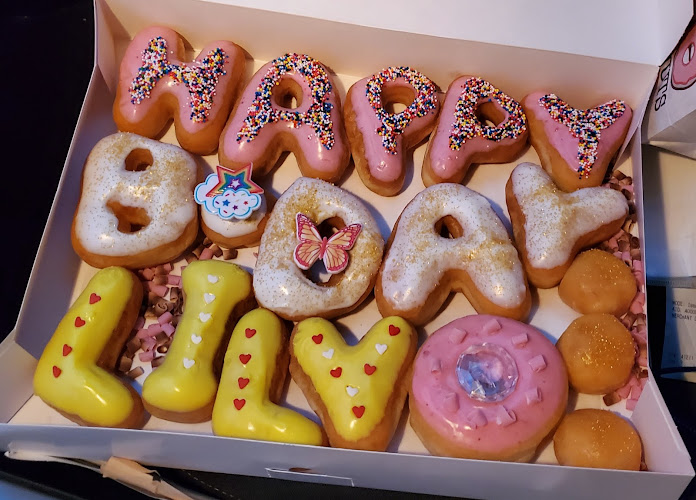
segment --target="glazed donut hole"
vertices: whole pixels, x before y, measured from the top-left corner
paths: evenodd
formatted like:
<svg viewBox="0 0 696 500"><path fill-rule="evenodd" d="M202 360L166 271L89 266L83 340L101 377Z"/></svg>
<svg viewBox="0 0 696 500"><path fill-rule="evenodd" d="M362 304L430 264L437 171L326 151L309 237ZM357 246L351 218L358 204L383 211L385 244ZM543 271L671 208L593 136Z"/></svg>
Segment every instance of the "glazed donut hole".
<svg viewBox="0 0 696 500"><path fill-rule="evenodd" d="M273 92L272 96L273 102L276 106L290 110L294 110L300 108L303 102L303 89L295 79L285 75L280 80L277 85L273 88Z"/></svg>
<svg viewBox="0 0 696 500"><path fill-rule="evenodd" d="M410 86L404 86L394 81L386 81L383 85L380 97L383 109L392 114L397 114L402 112L413 103L416 97L415 89Z"/></svg>
<svg viewBox="0 0 696 500"><path fill-rule="evenodd" d="M118 221L117 228L119 232L126 234L136 233L146 227L151 222L146 210L141 207L136 207L124 205L114 200L110 200L106 203L106 207L114 214Z"/></svg>
<svg viewBox="0 0 696 500"><path fill-rule="evenodd" d="M475 108L474 113L479 122L484 126L497 127L505 120L505 113L492 102L488 100L483 101L479 101Z"/></svg>
<svg viewBox="0 0 696 500"><path fill-rule="evenodd" d="M135 148L127 155L124 161L126 170L133 172L140 172L144 171L153 164L154 160L150 150L143 148Z"/></svg>
<svg viewBox="0 0 696 500"><path fill-rule="evenodd" d="M435 233L446 239L454 239L462 237L464 233L462 226L455 217L448 215L438 220L434 226Z"/></svg>

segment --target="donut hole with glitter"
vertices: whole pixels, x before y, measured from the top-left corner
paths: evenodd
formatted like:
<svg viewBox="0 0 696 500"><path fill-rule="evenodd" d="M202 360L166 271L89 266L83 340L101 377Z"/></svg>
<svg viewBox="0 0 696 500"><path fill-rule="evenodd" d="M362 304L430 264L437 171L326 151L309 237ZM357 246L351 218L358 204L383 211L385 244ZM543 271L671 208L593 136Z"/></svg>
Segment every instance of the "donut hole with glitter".
<svg viewBox="0 0 696 500"><path fill-rule="evenodd" d="M463 229L459 222L453 216L447 215L438 220L435 224L434 227L435 232L445 239L453 239L460 238L463 234Z"/></svg>
<svg viewBox="0 0 696 500"><path fill-rule="evenodd" d="M124 205L117 201L113 200L109 200L106 205L109 210L114 214L118 221L117 226L118 231L122 233L129 234L135 233L146 227L151 222L146 210L141 207L136 207Z"/></svg>

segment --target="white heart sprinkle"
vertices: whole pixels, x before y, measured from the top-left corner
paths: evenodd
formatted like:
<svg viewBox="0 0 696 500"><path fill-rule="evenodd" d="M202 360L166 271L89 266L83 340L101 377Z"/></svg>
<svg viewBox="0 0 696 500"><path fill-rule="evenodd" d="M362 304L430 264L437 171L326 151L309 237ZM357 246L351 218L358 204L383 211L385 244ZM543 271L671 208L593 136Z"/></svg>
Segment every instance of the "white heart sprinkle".
<svg viewBox="0 0 696 500"><path fill-rule="evenodd" d="M195 360L187 358L183 358L183 364L186 369L188 369L192 367L195 363Z"/></svg>
<svg viewBox="0 0 696 500"><path fill-rule="evenodd" d="M354 397L359 391L359 389L351 386L346 386L346 390L347 394L351 397Z"/></svg>
<svg viewBox="0 0 696 500"><path fill-rule="evenodd" d="M191 335L191 340L194 344L198 344L201 342L202 338L200 335L196 335L195 333Z"/></svg>
<svg viewBox="0 0 696 500"><path fill-rule="evenodd" d="M208 275L208 281L212 284L214 284L218 282L219 278L218 276L212 275Z"/></svg>
<svg viewBox="0 0 696 500"><path fill-rule="evenodd" d="M379 343L375 345L375 347L377 351L380 355L384 354L384 353L387 349L387 345L385 344L379 344Z"/></svg>
<svg viewBox="0 0 696 500"><path fill-rule="evenodd" d="M199 312L199 319L203 322L205 323L206 322L211 318L211 314L209 313L205 313L201 312L200 314Z"/></svg>
<svg viewBox="0 0 696 500"><path fill-rule="evenodd" d="M216 299L215 295L211 293L204 293L204 299L207 304L209 304Z"/></svg>
<svg viewBox="0 0 696 500"><path fill-rule="evenodd" d="M326 359L330 359L332 358L334 353L334 349L332 348L331 348L327 351L322 352L322 356L326 358Z"/></svg>

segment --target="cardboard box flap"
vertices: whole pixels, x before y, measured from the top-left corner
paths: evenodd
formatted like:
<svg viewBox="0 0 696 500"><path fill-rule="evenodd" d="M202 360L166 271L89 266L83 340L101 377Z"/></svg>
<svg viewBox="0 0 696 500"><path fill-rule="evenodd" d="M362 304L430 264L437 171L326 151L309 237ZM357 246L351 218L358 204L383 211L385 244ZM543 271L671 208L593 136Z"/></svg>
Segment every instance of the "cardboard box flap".
<svg viewBox="0 0 696 500"><path fill-rule="evenodd" d="M621 0L610 2L599 0L563 3L562 7L551 7L547 0L531 0L524 2L508 2L501 0L478 2L455 0L441 0L432 6L418 0L403 0L399 2L377 2L373 0L354 0L349 4L302 0L291 2L279 2L275 0L204 0L218 3L222 3L384 29L537 49L550 48L559 52L598 57L659 66L669 54L679 39L692 15L693 7L691 0L673 0L668 6L645 0Z"/></svg>

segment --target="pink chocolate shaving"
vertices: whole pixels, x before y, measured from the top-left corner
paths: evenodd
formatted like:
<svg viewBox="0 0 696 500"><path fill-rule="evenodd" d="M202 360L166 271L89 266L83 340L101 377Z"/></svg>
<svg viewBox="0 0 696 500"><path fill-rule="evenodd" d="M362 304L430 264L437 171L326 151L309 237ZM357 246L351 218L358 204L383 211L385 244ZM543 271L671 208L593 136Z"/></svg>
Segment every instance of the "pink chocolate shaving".
<svg viewBox="0 0 696 500"><path fill-rule="evenodd" d="M154 349L149 351L146 351L139 353L139 358L141 362L148 362L154 359L155 353Z"/></svg>
<svg viewBox="0 0 696 500"><path fill-rule="evenodd" d="M162 330L169 338L173 335L175 331L175 327L170 323L166 323L162 325Z"/></svg>
<svg viewBox="0 0 696 500"><path fill-rule="evenodd" d="M545 369L547 365L545 360L542 354L532 357L528 362L530 366L534 372L539 372Z"/></svg>
<svg viewBox="0 0 696 500"><path fill-rule="evenodd" d="M448 412L453 414L457 412L460 408L458 394L452 392L448 394L443 398L443 408Z"/></svg>
<svg viewBox="0 0 696 500"><path fill-rule="evenodd" d="M533 387L535 388L530 389L525 392L525 396L527 405L531 405L542 401L541 393L538 387Z"/></svg>
<svg viewBox="0 0 696 500"><path fill-rule="evenodd" d="M464 339L468 333L466 330L457 328L449 335L449 342L453 344L460 344Z"/></svg>
<svg viewBox="0 0 696 500"><path fill-rule="evenodd" d="M212 259L213 255L213 251L209 248L205 248L201 253L199 259L202 260L208 260Z"/></svg>
<svg viewBox="0 0 696 500"><path fill-rule="evenodd" d="M171 322L173 318L173 315L169 312L164 312L158 319L158 321L160 325Z"/></svg>
<svg viewBox="0 0 696 500"><path fill-rule="evenodd" d="M472 409L468 414L466 418L467 421L473 428L484 427L488 422L486 417L482 410L478 409Z"/></svg>
<svg viewBox="0 0 696 500"><path fill-rule="evenodd" d="M508 411L503 405L497 406L496 418L496 422L499 426L506 427L517 421L516 420L516 415L512 410Z"/></svg>
<svg viewBox="0 0 696 500"><path fill-rule="evenodd" d="M527 344L528 340L528 336L526 333L522 333L514 336L511 339L511 343L516 347L521 347Z"/></svg>
<svg viewBox="0 0 696 500"><path fill-rule="evenodd" d="M501 330L502 326L500 324L497 319L494 318L490 320L483 326L482 331L482 333L487 334L489 335L494 334Z"/></svg>
<svg viewBox="0 0 696 500"><path fill-rule="evenodd" d="M172 276L171 274L167 276L168 284L174 286L181 287L182 282L181 281L181 276L173 275Z"/></svg>

